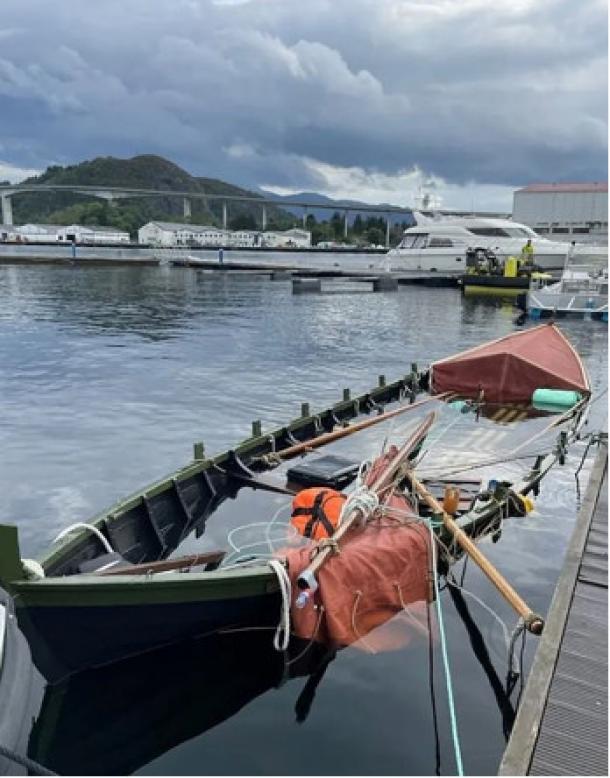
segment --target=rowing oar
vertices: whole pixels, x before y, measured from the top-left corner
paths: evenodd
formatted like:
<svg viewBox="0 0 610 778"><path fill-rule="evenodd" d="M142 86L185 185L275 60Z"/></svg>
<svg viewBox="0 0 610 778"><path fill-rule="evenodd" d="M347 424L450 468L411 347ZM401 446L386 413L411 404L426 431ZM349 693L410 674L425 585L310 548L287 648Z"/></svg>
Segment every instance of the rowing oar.
<svg viewBox="0 0 610 778"><path fill-rule="evenodd" d="M433 410L424 420L405 443L397 452L375 480L368 488L378 496L392 486L394 479L408 458L427 435L437 415ZM363 512L359 507L355 507L344 517L341 523L330 539L330 543L322 547L307 568L301 572L297 580L298 587L302 590L315 590L317 583L314 578L316 574L336 548L338 543L354 525L358 521L365 518ZM306 602L306 598L300 602Z"/></svg>
<svg viewBox="0 0 610 778"><path fill-rule="evenodd" d="M449 514L444 511L443 507L430 493L410 470L406 476L421 499L436 513L442 515L444 525L462 548L475 562L496 587L500 593L519 615L523 620L527 629L534 634L540 634L544 626L544 621L541 616L534 613L527 604L479 549Z"/></svg>
<svg viewBox="0 0 610 778"><path fill-rule="evenodd" d="M312 439L286 448L273 454L273 459L288 459L313 449L318 448L359 431L383 422L430 402L437 400L445 400L455 393L446 392L438 395L424 398L412 404L394 409L381 414L371 419L366 419L345 428L322 434ZM259 459L265 459L266 455Z"/></svg>

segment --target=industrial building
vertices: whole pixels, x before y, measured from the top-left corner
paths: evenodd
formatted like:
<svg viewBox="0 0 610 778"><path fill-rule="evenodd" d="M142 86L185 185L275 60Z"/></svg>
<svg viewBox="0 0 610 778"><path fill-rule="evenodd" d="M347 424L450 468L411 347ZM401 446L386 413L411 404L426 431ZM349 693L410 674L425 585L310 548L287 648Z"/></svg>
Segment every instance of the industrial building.
<svg viewBox="0 0 610 778"><path fill-rule="evenodd" d="M568 242L574 241L582 243L608 244L608 182L593 182L591 183L554 183L532 184L515 191L513 203L513 220L531 226L538 234Z"/></svg>

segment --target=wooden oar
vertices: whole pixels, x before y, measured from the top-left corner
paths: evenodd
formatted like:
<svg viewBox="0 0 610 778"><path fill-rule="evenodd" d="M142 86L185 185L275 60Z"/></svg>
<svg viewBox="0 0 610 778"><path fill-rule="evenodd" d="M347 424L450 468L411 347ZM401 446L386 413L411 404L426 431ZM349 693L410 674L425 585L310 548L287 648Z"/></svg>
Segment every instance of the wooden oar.
<svg viewBox="0 0 610 778"><path fill-rule="evenodd" d="M387 465L373 483L369 485L369 489L379 495L391 487L398 472L412 453L426 436L435 420L437 415L433 410L425 419ZM355 508L344 517L340 525L331 538L332 543L322 548L314 558L310 564L299 576L297 580L298 587L303 590L310 589L315 579L315 575L326 561L336 545L346 534L358 520L363 519L363 513L359 508Z"/></svg>
<svg viewBox="0 0 610 778"><path fill-rule="evenodd" d="M318 448L362 430L380 423L433 401L443 401L455 393L447 392L438 395L424 398L412 404L388 411L373 418L364 420L345 428L322 434L309 440L286 448L280 451L274 452L273 458L288 459L313 449Z"/></svg>
<svg viewBox="0 0 610 778"><path fill-rule="evenodd" d="M535 614L527 604L488 559L483 554L475 544L448 513L444 511L443 507L430 493L410 470L406 476L421 499L436 513L442 515L444 525L462 548L476 563L515 611L523 618L525 625L529 631L535 634L540 634L544 626L544 620L539 615Z"/></svg>
<svg viewBox="0 0 610 778"><path fill-rule="evenodd" d="M147 563L121 566L117 565L105 570L100 571L94 574L104 576L135 575L144 575L148 573L157 573L189 568L193 566L220 562L227 552L219 550L184 556L171 559L155 561Z"/></svg>

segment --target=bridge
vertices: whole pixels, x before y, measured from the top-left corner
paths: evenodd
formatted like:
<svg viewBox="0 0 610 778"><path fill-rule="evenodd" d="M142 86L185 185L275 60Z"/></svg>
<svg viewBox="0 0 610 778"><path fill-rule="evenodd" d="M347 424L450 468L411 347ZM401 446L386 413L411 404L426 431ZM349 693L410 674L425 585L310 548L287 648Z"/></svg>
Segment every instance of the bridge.
<svg viewBox="0 0 610 778"><path fill-rule="evenodd" d="M222 229L227 230L229 204L234 203L253 203L261 206L261 222L263 232L267 227L267 206L273 206L287 210L291 208L303 208L302 221L305 229L309 210L320 209L343 213L344 237L348 234L349 213L377 214L385 219L386 227L385 244L389 247L390 217L394 215L408 216L416 209L426 216L444 215L457 216L479 216L489 218L510 218L510 214L495 212L480 212L460 210L425 209L386 205L352 205L329 204L303 200L293 201L280 201L255 195L232 195L185 191L106 186L37 184L0 185L0 195L2 219L1 224L13 225L12 197L25 193L56 192L67 192L94 197L113 203L120 199L138 197L174 197L182 199L184 219L191 219L191 202L198 199L205 201L215 200L222 202Z"/></svg>
<svg viewBox="0 0 610 778"><path fill-rule="evenodd" d="M267 227L267 207L272 206L285 209L294 208L303 209L302 221L305 228L309 210L320 209L343 213L344 235L348 235L348 218L350 213L364 212L378 214L383 217L386 223L386 245L389 245L390 215L407 215L411 213L411 208L397 206L353 205L328 204L304 200L285 202L254 195L233 195L186 191L80 185L26 184L0 185L0 196L2 208L2 224L13 225L12 198L23 193L66 192L94 197L113 203L123 198L160 197L158 196L181 198L183 203L183 212L185 219L191 218L191 204L193 200L213 201L222 201L222 221L223 229L227 230L229 205L233 203L253 203L261 206L261 220L263 232Z"/></svg>

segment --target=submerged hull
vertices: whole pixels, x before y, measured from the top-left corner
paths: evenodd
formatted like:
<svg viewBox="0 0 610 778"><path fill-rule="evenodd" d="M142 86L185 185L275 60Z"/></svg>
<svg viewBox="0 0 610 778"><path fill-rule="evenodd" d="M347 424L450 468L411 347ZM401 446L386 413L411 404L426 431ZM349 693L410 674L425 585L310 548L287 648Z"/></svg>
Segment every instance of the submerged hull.
<svg viewBox="0 0 610 778"><path fill-rule="evenodd" d="M29 639L34 661L47 680L53 682L86 668L102 666L154 648L233 627L275 626L278 622L280 601L278 593L272 593L230 598L207 599L201 598L190 601L163 602L167 590L160 589L157 598L149 597L150 602L138 604L122 604L120 595L115 594L115 602L104 605L66 603L42 604L22 607L18 612L20 626Z"/></svg>

